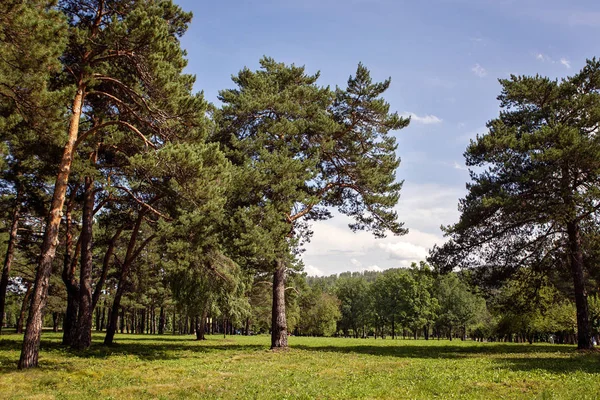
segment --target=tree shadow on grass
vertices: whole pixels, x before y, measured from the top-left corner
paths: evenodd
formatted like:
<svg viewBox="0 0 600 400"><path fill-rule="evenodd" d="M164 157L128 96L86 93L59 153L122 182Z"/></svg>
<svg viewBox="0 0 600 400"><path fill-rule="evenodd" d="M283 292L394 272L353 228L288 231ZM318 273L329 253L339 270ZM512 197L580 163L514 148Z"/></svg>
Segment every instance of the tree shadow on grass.
<svg viewBox="0 0 600 400"><path fill-rule="evenodd" d="M89 349L82 351L73 350L56 340L41 340L40 351L42 357L46 354L58 354L63 356L93 359L108 359L112 357L131 356L143 361L166 360L177 360L185 357L185 352L200 353L205 354L222 351L247 352L266 351L270 348L266 345L243 344L213 340L199 341L193 339L180 337L148 338L148 342L144 342L144 338L123 337L122 342L118 341L111 346L107 346L101 343L93 343ZM0 351L20 351L22 342L16 339L0 339ZM18 359L17 353L17 360L0 354L0 372L15 370ZM54 368L68 365L69 361L55 361L46 359L39 364Z"/></svg>
<svg viewBox="0 0 600 400"><path fill-rule="evenodd" d="M515 345L490 343L470 346L451 345L453 344L430 346L410 344L406 345L400 344L396 346L372 346L368 345L346 346L313 346L297 345L292 348L309 351L363 354L377 356L422 359L451 359L480 358L491 358L501 366L508 369L525 371L544 370L551 373L563 373L581 371L588 373L600 373L600 353L578 353L574 347L543 345Z"/></svg>

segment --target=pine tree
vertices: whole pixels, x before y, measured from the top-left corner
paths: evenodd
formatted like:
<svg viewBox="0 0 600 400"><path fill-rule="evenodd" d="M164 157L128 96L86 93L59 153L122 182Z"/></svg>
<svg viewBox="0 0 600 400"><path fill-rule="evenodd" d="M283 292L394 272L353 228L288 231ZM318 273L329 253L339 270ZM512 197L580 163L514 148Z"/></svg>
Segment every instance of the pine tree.
<svg viewBox="0 0 600 400"><path fill-rule="evenodd" d="M530 268L535 272L563 266L570 270L577 310L578 348L587 350L592 346L585 280L586 269L583 243L586 226L597 227L600 205L600 139L598 132L600 125L600 61L593 59L577 74L559 81L541 77L513 76L509 79L500 80L502 91L499 97L502 109L500 116L487 124L489 132L472 141L465 153L467 165L476 168L471 174L467 197L460 202L461 217L458 223L445 229L450 241L440 249L435 250L433 259L442 267L484 267L481 271L491 280L497 281L510 275L524 266Z"/></svg>
<svg viewBox="0 0 600 400"><path fill-rule="evenodd" d="M198 110L202 108L202 97L179 96L191 90L194 78L181 73L186 64L178 38L184 33L192 16L170 2L156 0L150 1L64 0L59 3L59 9L66 15L69 26L69 43L61 59L64 71L60 81L71 88L73 95L70 101L70 118L62 156L59 166L46 227L19 368L35 367L37 363L43 311L51 268L58 242L59 228L72 165L77 149L83 142L89 143L99 136L113 137L117 135L128 136L127 142L136 148L156 148L174 137L186 135L203 116ZM91 286L81 282L85 289L80 295L85 308L80 311L80 317L87 322L91 317ZM85 330L80 347L88 347L90 337ZM97 102L104 104L103 112L98 111Z"/></svg>
<svg viewBox="0 0 600 400"><path fill-rule="evenodd" d="M395 171L399 163L394 138L388 132L408 126L409 121L389 112L389 106L380 96L389 86L390 80L373 84L368 71L360 64L355 77L349 79L347 89L332 91L327 87L317 87L318 74L308 75L303 67L285 65L263 57L260 71L243 70L232 79L238 88L221 91L219 98L224 103L217 118L220 124L219 139L226 149L232 162L239 167L238 182L233 184L239 189L231 195L235 202L232 208L238 211L234 218L240 237L240 243L255 260L273 272L272 348L287 347L287 334L285 308L285 286L286 268L293 260L294 253L308 228L307 221L331 217L328 207L335 207L341 212L354 218L351 228L372 230L376 236L383 236L388 230L396 234L406 233L392 208L398 201L401 184L395 181Z"/></svg>
<svg viewBox="0 0 600 400"><path fill-rule="evenodd" d="M0 331L3 325L5 298L11 269L17 245L19 224L23 213L36 209L40 186L47 174L47 161L52 158L56 136L52 131L60 125L62 108L55 105L61 102L63 93L50 87L52 75L58 71L60 64L58 60L66 43L66 24L60 13L52 9L53 1L24 1L6 0L0 6L0 110L0 147L3 195L12 197L8 244L5 255L0 286ZM43 152L40 148L40 143L45 143Z"/></svg>

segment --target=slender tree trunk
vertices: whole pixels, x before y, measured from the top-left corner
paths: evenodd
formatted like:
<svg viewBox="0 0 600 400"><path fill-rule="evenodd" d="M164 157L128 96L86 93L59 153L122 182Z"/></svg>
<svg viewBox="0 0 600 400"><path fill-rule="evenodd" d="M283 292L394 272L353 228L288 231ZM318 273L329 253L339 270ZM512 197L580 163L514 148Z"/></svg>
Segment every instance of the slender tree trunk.
<svg viewBox="0 0 600 400"><path fill-rule="evenodd" d="M73 236L71 228L72 224L72 211L78 186L72 188L66 211L66 227L65 250L63 264L62 279L65 285L67 293L67 306L63 322L63 336L62 341L63 345L71 346L74 342L76 337L77 317L78 313L79 284L75 279L75 272L81 246L81 236L77 241L74 257L71 253L73 241Z"/></svg>
<svg viewBox="0 0 600 400"><path fill-rule="evenodd" d="M85 186L83 212L81 238L81 257L80 268L79 291L79 310L77 324L77 337L72 347L80 350L87 349L91 344L91 338L93 315L92 271L93 267L92 249L93 241L93 219L95 199L94 184L94 180L90 177L85 177ZM92 160L95 165L95 156L92 156Z"/></svg>
<svg viewBox="0 0 600 400"><path fill-rule="evenodd" d="M576 221L567 222L567 230L569 242L569 257L574 288L577 314L577 341L578 349L593 349L591 333L591 327L589 319L588 303L583 270L583 256L581 246L581 238L580 227Z"/></svg>
<svg viewBox="0 0 600 400"><path fill-rule="evenodd" d="M58 312L54 312L52 313L53 323L53 332L58 332L59 317L59 313Z"/></svg>
<svg viewBox="0 0 600 400"><path fill-rule="evenodd" d="M34 286L28 320L18 367L22 369L38 366L39 349L43 322L43 311L46 304L50 276L58 242L59 228L61 221L64 202L76 143L78 136L80 119L84 97L85 84L80 82L73 102L72 113L69 127L67 144L65 145L54 189L53 197L45 230Z"/></svg>
<svg viewBox="0 0 600 400"><path fill-rule="evenodd" d="M20 184L18 184L16 190L15 206L14 206L9 234L9 238L0 282L0 334L4 324L5 305L7 288L13 259L17 241L18 225L19 225L21 206L22 188Z"/></svg>
<svg viewBox="0 0 600 400"><path fill-rule="evenodd" d="M23 333L23 326L25 319L26 312L29 305L30 304L31 294L33 290L33 283L27 283L25 296L22 303L20 312L16 328L16 333Z"/></svg>
<svg viewBox="0 0 600 400"><path fill-rule="evenodd" d="M134 225L128 245L124 261L120 269L119 281L113 302L109 322L104 341L104 345L112 345L117 327L118 312L121 300L125 292L126 283L129 275L129 271L131 264L144 247L153 239L151 237L145 240L136 251L135 246L144 215L144 211L140 211L137 219ZM131 327L135 330L135 325ZM135 315L135 309L133 314Z"/></svg>
<svg viewBox="0 0 600 400"><path fill-rule="evenodd" d="M158 332L160 335L164 334L165 324L165 315L164 308L162 305L160 308L159 324L158 328Z"/></svg>
<svg viewBox="0 0 600 400"><path fill-rule="evenodd" d="M277 264L277 268L274 273L273 280L273 293L272 316L271 343L271 349L282 348L287 348L288 344L285 302L285 265L282 260L278 260Z"/></svg>
<svg viewBox="0 0 600 400"><path fill-rule="evenodd" d="M207 313L206 308L204 308L196 326L196 339L199 340L205 340L206 322L207 317Z"/></svg>

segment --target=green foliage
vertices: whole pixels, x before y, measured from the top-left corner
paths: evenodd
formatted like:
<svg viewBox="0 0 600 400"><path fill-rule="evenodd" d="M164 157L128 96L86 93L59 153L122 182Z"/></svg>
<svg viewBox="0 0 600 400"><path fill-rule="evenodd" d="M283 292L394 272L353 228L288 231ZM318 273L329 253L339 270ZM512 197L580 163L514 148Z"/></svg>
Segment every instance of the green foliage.
<svg viewBox="0 0 600 400"><path fill-rule="evenodd" d="M493 285L525 264L538 271L551 269L563 264L568 250L567 225L571 223L584 224L597 218L597 205L600 195L596 183L600 174L600 139L596 132L600 119L600 62L593 58L578 74L560 81L541 77L514 76L500 80L502 91L499 97L502 109L499 117L487 123L489 131L471 142L465 153L467 165L474 168L468 194L460 203L461 218L458 223L445 229L452 240L433 255L439 267L485 267L482 271L483 277Z"/></svg>
<svg viewBox="0 0 600 400"><path fill-rule="evenodd" d="M398 199L401 185L395 182L395 170L399 163L395 153L395 140L387 132L407 126L409 121L389 113L389 105L379 96L389 87L389 81L373 84L366 68L360 65L355 78L351 77L346 90L337 89L335 93L328 88L316 86L319 75L307 75L304 67L288 66L263 57L260 70L255 72L245 68L232 78L238 88L220 91L219 98L224 104L217 114L219 129L216 137L239 170L235 177L232 205L237 211L233 218L239 234L239 246L251 256L262 258L263 265L289 252L308 231L303 221L330 217L327 207L334 207L357 220L352 229L370 229L380 237L388 230L398 234L405 233L392 210ZM292 231L296 241L289 241Z"/></svg>
<svg viewBox="0 0 600 400"><path fill-rule="evenodd" d="M369 285L361 276L353 276L349 277L343 277L338 280L335 293L340 302L341 317L338 324L338 330L341 330L345 336L352 335L359 338L359 334L366 335L365 329L369 321L371 305L371 297L369 289Z"/></svg>
<svg viewBox="0 0 600 400"><path fill-rule="evenodd" d="M299 323L299 332L304 335L317 336L332 336L337 330L337 321L341 318L340 305L339 299L334 295L324 292L316 286L300 295L300 303L301 317Z"/></svg>

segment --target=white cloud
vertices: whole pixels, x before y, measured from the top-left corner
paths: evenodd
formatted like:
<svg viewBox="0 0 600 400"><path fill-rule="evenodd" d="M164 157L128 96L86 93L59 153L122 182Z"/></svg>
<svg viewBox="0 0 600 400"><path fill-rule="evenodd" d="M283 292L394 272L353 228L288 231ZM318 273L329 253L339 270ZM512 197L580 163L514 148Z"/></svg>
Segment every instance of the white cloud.
<svg viewBox="0 0 600 400"><path fill-rule="evenodd" d="M437 124L442 123L443 120L438 117L434 115L428 115L420 116L414 113L410 112L405 112L400 115L405 118L409 117L411 118L411 122L428 125L433 124Z"/></svg>
<svg viewBox="0 0 600 400"><path fill-rule="evenodd" d="M383 270L390 268L409 267L412 262L419 262L427 257L429 249L445 241L439 226L455 223L459 217L457 206L459 198L464 197L465 189L448 185L415 183L407 180L403 187L399 204L396 208L399 220L404 222L409 231L408 235L400 236L390 235L383 239L375 239L371 233L362 231L354 233L347 226L351 219L334 211L334 219L316 222L312 226L314 234L302 257L306 265L317 268L322 276L347 271L360 271L374 269L374 265Z"/></svg>
<svg viewBox="0 0 600 400"><path fill-rule="evenodd" d="M376 265L372 265L365 268L364 271L373 271L382 272L383 270L383 269Z"/></svg>
<svg viewBox="0 0 600 400"><path fill-rule="evenodd" d="M322 276L324 275L322 271L312 265L306 265L304 266L304 270L308 275L309 276Z"/></svg>
<svg viewBox="0 0 600 400"><path fill-rule="evenodd" d="M468 171L468 168L466 166L462 165L455 161L453 165L453 167L454 169Z"/></svg>
<svg viewBox="0 0 600 400"><path fill-rule="evenodd" d="M482 78L488 75L486 69L481 66L481 65L477 63L471 70L473 72L479 77Z"/></svg>
<svg viewBox="0 0 600 400"><path fill-rule="evenodd" d="M549 56L542 53L536 53L535 56L536 59L542 62L546 62L550 63L555 64L559 63L569 69L571 68L571 63L567 58L563 57L558 61L555 60Z"/></svg>
<svg viewBox="0 0 600 400"><path fill-rule="evenodd" d="M377 246L392 257L390 258L406 261L415 261L422 260L426 258L428 253L426 248L422 246L416 245L408 242L402 241L398 241L394 243L381 243Z"/></svg>

